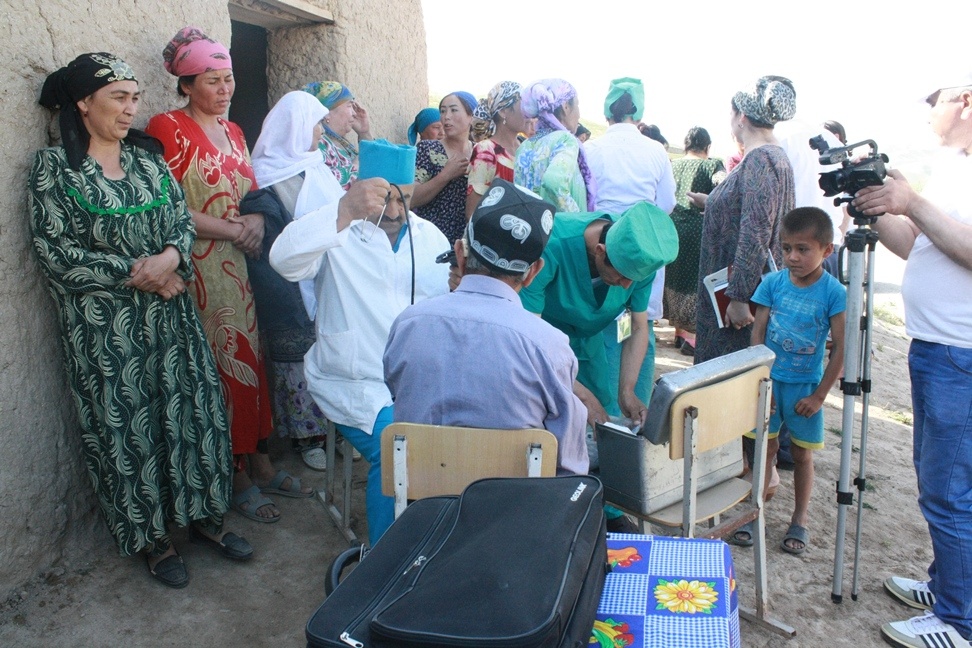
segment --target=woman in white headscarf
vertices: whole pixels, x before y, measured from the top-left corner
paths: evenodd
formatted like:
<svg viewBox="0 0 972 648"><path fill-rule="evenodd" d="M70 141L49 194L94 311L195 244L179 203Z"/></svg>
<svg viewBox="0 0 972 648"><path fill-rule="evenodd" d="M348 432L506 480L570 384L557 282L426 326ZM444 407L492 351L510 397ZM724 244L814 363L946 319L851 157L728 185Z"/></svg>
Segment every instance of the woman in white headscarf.
<svg viewBox="0 0 972 648"><path fill-rule="evenodd" d="M265 216L263 252L258 259L249 259L250 280L253 287L258 319L270 362L271 394L276 429L281 436L288 436L306 464L315 470L323 470L326 464L323 446L326 418L307 391L303 368L303 357L315 340L313 318L316 309L312 281L302 282L302 286L286 281L268 263L269 250L286 225L307 213L340 200L345 192L325 163L318 149L323 131L322 121L329 111L314 96L306 92L296 91L285 94L267 115L253 152L252 163L260 191L249 194L243 202L247 209Z"/></svg>

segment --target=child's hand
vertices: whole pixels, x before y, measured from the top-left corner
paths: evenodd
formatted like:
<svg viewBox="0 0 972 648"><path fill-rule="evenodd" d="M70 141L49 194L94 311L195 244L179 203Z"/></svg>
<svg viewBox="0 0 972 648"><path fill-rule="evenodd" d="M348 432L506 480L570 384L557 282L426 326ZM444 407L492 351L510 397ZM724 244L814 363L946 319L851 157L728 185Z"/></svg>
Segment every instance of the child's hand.
<svg viewBox="0 0 972 648"><path fill-rule="evenodd" d="M822 406L824 400L824 396L818 396L815 394L811 394L811 395L800 400L796 404L794 408L795 412L800 415L808 418L814 415Z"/></svg>

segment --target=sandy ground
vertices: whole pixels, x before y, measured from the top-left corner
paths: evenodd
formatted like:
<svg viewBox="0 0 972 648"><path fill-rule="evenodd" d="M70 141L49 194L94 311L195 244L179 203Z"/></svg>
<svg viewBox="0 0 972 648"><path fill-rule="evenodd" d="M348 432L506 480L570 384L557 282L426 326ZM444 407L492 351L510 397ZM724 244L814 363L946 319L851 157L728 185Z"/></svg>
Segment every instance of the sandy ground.
<svg viewBox="0 0 972 648"><path fill-rule="evenodd" d="M304 625L324 597L323 585L326 566L347 544L318 501L275 498L283 516L278 524L258 524L231 513L227 518L230 527L245 535L257 550L253 562L237 565L188 542L182 534L174 537L193 579L185 590L171 591L149 579L142 559L118 557L106 531L101 545L83 559L64 562L26 584L0 607L0 646L304 646ZM911 408L906 356L908 341L901 326L900 276L903 264L879 251L872 375L874 386L867 448L865 501L857 602L850 599L857 507L850 508L847 518L843 604L831 603L837 513L834 492L840 461L841 395L835 389L826 402L827 447L816 454L816 478L812 506L811 545L803 556L785 555L778 547L792 511L792 473L783 472L779 491L767 508L767 548L772 614L797 629L797 636L790 641L743 621L743 646L761 647L880 646L879 624L914 615L882 592L881 581L893 573L921 579L932 556L927 529L916 503L917 493L911 458ZM658 373L687 366L691 361L672 347L673 329L658 327ZM324 476L305 468L299 458L278 442L271 448L278 464L320 488ZM753 604L752 551L733 547L742 602ZM365 537L363 489L367 464L355 463L353 527ZM855 434L852 477L858 474L860 440Z"/></svg>

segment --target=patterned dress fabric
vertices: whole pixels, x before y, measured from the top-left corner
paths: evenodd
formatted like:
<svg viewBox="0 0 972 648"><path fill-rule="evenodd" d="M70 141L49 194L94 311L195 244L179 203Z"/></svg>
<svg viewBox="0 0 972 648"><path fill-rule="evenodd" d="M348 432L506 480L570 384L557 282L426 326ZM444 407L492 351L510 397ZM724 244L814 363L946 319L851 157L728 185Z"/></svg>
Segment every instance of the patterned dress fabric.
<svg viewBox="0 0 972 648"><path fill-rule="evenodd" d="M664 313L672 326L691 332L695 332L697 286L699 279L699 262L703 220L703 212L688 199L686 192L711 193L717 183L713 178L718 174L725 174L725 169L721 160L690 158L686 157L672 161L672 167L676 185L677 204L671 214L679 238L679 254L675 261L665 267Z"/></svg>
<svg viewBox="0 0 972 648"><path fill-rule="evenodd" d="M515 183L529 189L556 206L558 212L575 212L588 211L587 189L579 166L580 144L579 140L567 131L550 130L543 134L538 134L523 142L517 150L515 158Z"/></svg>
<svg viewBox="0 0 972 648"><path fill-rule="evenodd" d="M82 433L83 456L102 512L122 555L131 555L146 549L157 551L168 547L166 524L186 525L195 520L218 529L230 501L232 460L227 418L219 388L216 368L194 305L188 292L167 301L155 294L123 286L136 259L159 253L168 245L176 246L182 257L181 271L188 282L191 277L190 255L195 233L180 185L174 182L162 157L122 143L121 164L127 175L123 180L105 179L97 162L86 156L78 173L69 169L63 148L39 150L30 173L29 200L34 247L56 303L68 377Z"/></svg>
<svg viewBox="0 0 972 648"><path fill-rule="evenodd" d="M260 347L254 300L244 254L227 241L197 239L192 254L195 276L191 289L218 367L231 427L234 455L254 454L258 440L268 437L272 429L271 409L265 369ZM215 147L197 123L182 111L178 110L153 116L146 131L162 141L167 162L175 178L183 187L189 208L223 220L240 215L238 204L249 190L255 188L255 181L242 131L234 124L221 120L232 145L232 153L225 154Z"/></svg>
<svg viewBox="0 0 972 648"><path fill-rule="evenodd" d="M750 344L751 326L740 328L719 328L714 310L703 284L703 277L732 265L726 294L731 299L748 301L758 286L771 252L778 267L782 265L779 233L781 218L794 207L794 182L792 170L784 149L775 145L763 145L748 152L738 166L712 192L707 200L702 234L697 292L697 314L695 362L698 363L747 348Z"/></svg>
<svg viewBox="0 0 972 648"><path fill-rule="evenodd" d="M339 136L325 133L319 145L326 165L331 169L342 188L347 190L358 175L358 153L351 144Z"/></svg>
<svg viewBox="0 0 972 648"><path fill-rule="evenodd" d="M468 178L467 195L474 191L480 195L485 195L490 183L497 177L512 182L514 182L513 155L503 147L492 140L485 140L475 145L473 149L467 174Z"/></svg>
<svg viewBox="0 0 972 648"><path fill-rule="evenodd" d="M467 179L464 175L450 181L431 202L421 207L415 207L414 212L434 224L447 238L451 244L461 236L466 223L465 216L465 202ZM423 140L417 144L416 171L415 181L420 184L426 182L440 173L448 161L448 155L444 143L438 140Z"/></svg>

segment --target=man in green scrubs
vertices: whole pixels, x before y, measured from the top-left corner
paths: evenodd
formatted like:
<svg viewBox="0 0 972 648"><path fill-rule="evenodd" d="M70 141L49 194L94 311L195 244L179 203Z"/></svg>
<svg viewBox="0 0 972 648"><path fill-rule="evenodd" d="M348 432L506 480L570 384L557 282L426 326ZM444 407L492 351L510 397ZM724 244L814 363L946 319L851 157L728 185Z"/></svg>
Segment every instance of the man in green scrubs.
<svg viewBox="0 0 972 648"><path fill-rule="evenodd" d="M606 408L613 408L615 399L623 414L634 421L644 423L647 411L645 401L636 394L635 387L648 346L650 331L646 313L652 281L657 270L675 259L678 251L677 233L668 214L645 201L636 205L619 216L602 213L558 213L543 257L544 267L531 284L519 293L525 309L538 315L568 335L580 366L574 391L587 407L589 424L607 420ZM623 338L620 367L612 367L607 358L602 336L606 327L615 321L616 334Z"/></svg>

